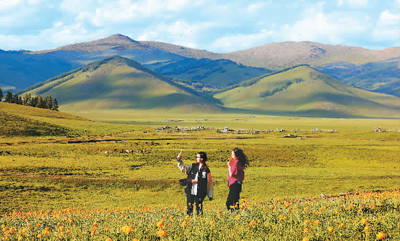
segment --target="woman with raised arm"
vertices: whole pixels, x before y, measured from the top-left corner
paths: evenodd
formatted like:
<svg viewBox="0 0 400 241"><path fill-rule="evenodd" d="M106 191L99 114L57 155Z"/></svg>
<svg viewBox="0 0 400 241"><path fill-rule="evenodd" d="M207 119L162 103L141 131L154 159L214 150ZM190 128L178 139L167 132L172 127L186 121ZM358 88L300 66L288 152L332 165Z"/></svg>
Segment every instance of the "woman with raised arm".
<svg viewBox="0 0 400 241"><path fill-rule="evenodd" d="M233 211L239 209L239 205L240 193L242 190L242 184L244 180L244 170L249 164L247 157L241 149L236 148L232 150L231 155L227 163L228 167L228 179L229 193L227 198L226 205L228 211Z"/></svg>
<svg viewBox="0 0 400 241"><path fill-rule="evenodd" d="M185 166L182 160L182 150L177 157L177 161L178 167L183 173L187 174L187 184L185 188L185 194L187 198L187 214L191 216L193 212L193 208L195 205L196 209L197 215L203 215L203 201L206 196L208 196L210 201L213 199L213 186L212 182L211 173L206 163L207 159L207 156L205 152L198 152L196 155L196 162L188 166Z"/></svg>

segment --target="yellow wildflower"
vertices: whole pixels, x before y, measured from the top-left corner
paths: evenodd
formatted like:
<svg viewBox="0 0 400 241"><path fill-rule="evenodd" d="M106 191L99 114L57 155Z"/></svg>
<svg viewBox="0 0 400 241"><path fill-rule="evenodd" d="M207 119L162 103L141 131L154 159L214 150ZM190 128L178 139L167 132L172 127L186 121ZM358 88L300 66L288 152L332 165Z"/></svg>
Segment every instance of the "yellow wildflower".
<svg viewBox="0 0 400 241"><path fill-rule="evenodd" d="M254 226L256 222L257 221L253 220L249 223L250 226Z"/></svg>
<svg viewBox="0 0 400 241"><path fill-rule="evenodd" d="M156 226L159 227L159 228L164 226L164 220L163 219L157 223Z"/></svg>
<svg viewBox="0 0 400 241"><path fill-rule="evenodd" d="M167 233L163 230L159 230L157 233L157 234L159 237L163 237L166 236Z"/></svg>
<svg viewBox="0 0 400 241"><path fill-rule="evenodd" d="M377 239L380 240L385 238L388 236L382 231L380 231L376 236Z"/></svg>

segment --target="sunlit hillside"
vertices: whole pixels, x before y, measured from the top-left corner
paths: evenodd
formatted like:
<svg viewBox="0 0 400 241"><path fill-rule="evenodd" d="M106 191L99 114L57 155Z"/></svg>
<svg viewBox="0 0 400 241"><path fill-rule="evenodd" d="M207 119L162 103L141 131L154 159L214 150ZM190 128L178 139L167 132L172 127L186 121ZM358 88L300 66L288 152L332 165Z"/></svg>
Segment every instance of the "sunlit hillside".
<svg viewBox="0 0 400 241"><path fill-rule="evenodd" d="M237 87L214 96L221 100L225 106L233 108L257 110L273 113L283 112L311 115L326 115L334 117L367 116L396 117L398 113L400 106L399 98L388 95L374 93L358 89L348 86L329 76L313 69L307 66L299 66L276 74L254 79L243 83Z"/></svg>
<svg viewBox="0 0 400 241"><path fill-rule="evenodd" d="M73 135L78 133L72 128L57 124L57 120L70 121L84 121L84 119L79 117L57 111L13 104L0 102L0 135L9 136L38 136L61 135ZM45 120L52 120L50 122Z"/></svg>
<svg viewBox="0 0 400 241"><path fill-rule="evenodd" d="M161 108L166 109L186 107L184 108L192 108L219 109L219 107L214 103L212 98L205 98L198 95L190 89L175 83L145 68L136 62L125 58L117 57L111 57L101 61L97 61L78 69L52 79L28 91L30 93L34 95L47 95L56 96L59 101L65 107L73 109L99 109L103 110L108 109L144 109Z"/></svg>

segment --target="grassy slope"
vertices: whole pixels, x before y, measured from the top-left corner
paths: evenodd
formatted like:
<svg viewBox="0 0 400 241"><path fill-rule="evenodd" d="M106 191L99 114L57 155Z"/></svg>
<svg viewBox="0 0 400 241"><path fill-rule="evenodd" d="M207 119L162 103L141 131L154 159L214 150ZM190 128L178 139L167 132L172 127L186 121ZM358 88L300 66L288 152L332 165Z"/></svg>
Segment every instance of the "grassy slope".
<svg viewBox="0 0 400 241"><path fill-rule="evenodd" d="M46 139L46 136L61 136L74 137L81 136L100 135L116 133L127 131L131 131L135 129L141 129L142 127L137 125L135 126L124 124L113 124L96 122L74 115L59 111L55 111L8 103L0 102L0 136L19 136L17 142L23 142L33 140L39 136Z"/></svg>
<svg viewBox="0 0 400 241"><path fill-rule="evenodd" d="M8 138L0 138L1 164L0 173L7 173L1 177L0 186L4 191L0 193L4 205L0 208L0 212L15 210L62 209L67 207L108 208L161 204L185 203L183 188L177 184L177 179L185 176L177 170L175 157L179 150L184 149L184 160L186 164L191 163L196 152L204 149L209 157L209 163L213 176L215 191L215 201L219 206L223 207L228 191L226 184L226 161L232 148L239 147L244 149L251 162L251 166L246 171L246 180L242 197L247 199L268 200L273 197L318 195L323 192L328 195L362 190L390 189L399 187L398 139L400 135L396 132L375 133L372 127L376 125L386 128L398 125L395 120L373 120L369 125L367 120L335 120L319 119L311 120L319 124L319 129L335 128L338 132L311 131L310 120L301 118L296 120L290 119L280 119L280 123L262 120L265 128L292 126L303 139L282 137L293 131L252 134L217 134L214 130L210 130L181 133L164 131L158 132L152 127L148 127L146 132L140 131L128 132L106 137L98 137L99 142L75 143L64 144L58 143L31 143L23 145L1 145L12 140ZM237 121L238 128L260 128L257 117L247 120ZM120 149L132 149L134 153L120 153ZM115 151L106 156L104 150ZM297 128L309 126L302 131ZM103 141L108 139L121 141Z"/></svg>
<svg viewBox="0 0 400 241"><path fill-rule="evenodd" d="M0 212L16 210L62 209L67 207L104 208L167 203L185 203L182 189L176 182L177 178L185 176L176 169L175 155L183 148L185 162L190 163L195 153L200 150L205 150L210 158L210 165L215 183L215 202L222 207L227 195L226 180L226 160L232 148L239 147L244 148L252 164L246 172L246 185L241 197L249 199L267 200L272 197L318 195L322 192L329 195L357 190L389 189L398 187L398 144L399 134L393 131L382 133L373 132L373 126L381 126L384 130L398 128L398 120L336 119L298 118L225 114L215 115L175 115L171 112L169 116L184 120L174 124L159 113L153 112L157 119L140 115L126 120L141 120L140 124L146 131L140 130L137 125L121 125L98 123L60 112L39 109L12 104L0 103L0 112L27 119L27 122L16 122L21 126L38 121L44 123L48 129L51 124L73 129L83 139L88 139L87 135L107 134L104 136L90 136L94 142L70 143L62 143L52 142L56 137L8 137L0 136L0 172L1 178L0 185L2 205ZM286 132L273 132L257 134L216 134L216 129L181 133L164 131L158 132L154 128L166 125L197 126L202 125L220 128L227 126L236 129L269 129L282 128L290 130ZM304 136L304 141L297 138L282 138L289 133L293 133L293 128L299 136ZM310 130L315 128L324 129L337 129L335 133ZM134 149L132 154L120 153L121 149ZM151 126L143 127L146 121L154 121ZM110 155L105 155L104 150L113 151ZM42 130L36 125L35 130Z"/></svg>
<svg viewBox="0 0 400 241"><path fill-rule="evenodd" d="M71 127L56 124L57 120L82 121L85 119L68 114L55 111L7 103L0 103L0 135L11 136L50 136L73 135L78 134ZM52 122L45 121L50 119L55 120Z"/></svg>
<svg viewBox="0 0 400 241"><path fill-rule="evenodd" d="M319 113L327 111L344 116L372 116L395 117L399 107L399 99L395 97L381 94L372 93L347 86L336 80L311 68L305 66L301 66L290 70L273 75L268 76L257 81L253 81L249 86L243 85L231 90L216 95L215 97L221 100L227 107L247 109L273 111L277 112L282 111L299 112L314 112ZM272 95L262 95L267 91L271 91ZM301 82L295 82L301 79Z"/></svg>
<svg viewBox="0 0 400 241"><path fill-rule="evenodd" d="M70 75L64 76L30 91L33 94L57 96L57 100L67 108L74 109L136 109L159 108L169 109L169 108L185 106L198 106L206 108L215 108L213 104L183 89L162 77L144 68L135 62L120 57L116 57L93 63L79 69Z"/></svg>

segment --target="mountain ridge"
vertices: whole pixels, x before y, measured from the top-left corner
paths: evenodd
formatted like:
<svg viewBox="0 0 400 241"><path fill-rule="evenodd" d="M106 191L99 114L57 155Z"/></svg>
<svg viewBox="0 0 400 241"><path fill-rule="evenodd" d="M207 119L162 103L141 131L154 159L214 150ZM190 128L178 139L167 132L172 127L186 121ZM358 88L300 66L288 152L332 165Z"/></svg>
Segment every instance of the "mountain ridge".
<svg viewBox="0 0 400 241"><path fill-rule="evenodd" d="M103 38L87 42L71 44L59 47L55 49L46 50L34 52L32 53L44 53L58 51L62 50L82 52L95 52L104 50L109 49L116 49L120 50L129 49L145 49L148 47L141 43L132 39L127 36L120 34L115 34L110 36Z"/></svg>
<svg viewBox="0 0 400 241"><path fill-rule="evenodd" d="M283 68L300 64L309 64L313 66L323 63L344 61L357 64L369 62L373 60L380 61L397 57L400 57L400 47L395 47L378 50L374 50L353 46L324 44L308 41L294 42L296 41L274 42L242 50L225 53L215 53L205 50L201 50L163 42L153 41L136 41L127 36L120 34L115 34L107 37L92 41L67 45L51 50L44 50L47 52L62 50L93 52L109 49L146 49L150 48L157 49L180 55L185 57L198 59L202 58L217 59L228 59L238 63L255 67L270 68ZM334 60L326 59L335 53L343 57L335 57ZM251 55L255 60L249 61L245 59L249 59ZM283 61L279 64L267 64L273 62L278 62ZM261 65L259 61L265 61ZM320 62L316 60L323 58ZM341 54L345 52L349 52L346 54ZM291 59L290 63L287 59Z"/></svg>
<svg viewBox="0 0 400 241"><path fill-rule="evenodd" d="M91 63L45 83L27 92L33 94L57 96L61 109L65 107L70 110L77 110L88 109L92 110L117 109L131 110L140 109L157 109L161 112L184 108L188 109L249 112L281 114L334 117L376 117L393 118L400 109L399 98L391 96L364 91L347 85L307 65L296 66L264 75L239 84L232 88L216 94L212 96L202 93L157 74L132 60L118 56L115 56Z"/></svg>
<svg viewBox="0 0 400 241"><path fill-rule="evenodd" d="M46 82L26 92L35 95L50 95L57 96L57 100L65 105L77 105L77 108L115 108L119 109L144 108L179 108L179 106L202 106L208 108L219 109L216 101L209 97L202 96L188 88L172 81L144 67L135 61L118 56L114 56L88 64L75 70Z"/></svg>
<svg viewBox="0 0 400 241"><path fill-rule="evenodd" d="M309 65L340 80L344 83L367 90L400 96L399 92L395 89L400 71L399 64L396 65L396 58L400 58L399 47L380 50L370 50L357 47L323 44L311 42L293 42L271 43L245 50L228 53L214 53L204 50L199 50L172 44L152 41L135 41L127 36L116 34L104 38L88 42L66 45L56 49L39 52L0 52L0 89L17 91L75 69L93 61L116 55L131 59L159 74L164 75L175 83L182 82L186 86L195 87L201 90L215 92L222 88L237 84L265 73L303 64ZM250 66L264 66L262 71ZM384 58L397 56L392 61Z"/></svg>

